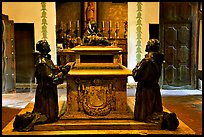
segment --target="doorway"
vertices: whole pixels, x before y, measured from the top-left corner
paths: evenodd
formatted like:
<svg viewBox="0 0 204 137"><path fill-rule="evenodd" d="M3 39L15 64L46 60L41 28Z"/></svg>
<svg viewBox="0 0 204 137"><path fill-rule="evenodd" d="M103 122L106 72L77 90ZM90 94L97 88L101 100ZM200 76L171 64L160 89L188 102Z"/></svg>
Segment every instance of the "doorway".
<svg viewBox="0 0 204 137"><path fill-rule="evenodd" d="M15 42L16 60L16 83L34 83L34 59L33 55L34 47L34 23L16 23L14 24Z"/></svg>
<svg viewBox="0 0 204 137"><path fill-rule="evenodd" d="M149 24L149 39L158 39L159 41L159 24Z"/></svg>
<svg viewBox="0 0 204 137"><path fill-rule="evenodd" d="M198 13L197 15L198 10L198 6L197 2L160 2L160 33L161 47L165 57L165 62L163 66L162 84L162 88L167 89L195 89L197 84L196 73L196 67L195 67L198 62L197 57L197 48L198 29L197 25Z"/></svg>

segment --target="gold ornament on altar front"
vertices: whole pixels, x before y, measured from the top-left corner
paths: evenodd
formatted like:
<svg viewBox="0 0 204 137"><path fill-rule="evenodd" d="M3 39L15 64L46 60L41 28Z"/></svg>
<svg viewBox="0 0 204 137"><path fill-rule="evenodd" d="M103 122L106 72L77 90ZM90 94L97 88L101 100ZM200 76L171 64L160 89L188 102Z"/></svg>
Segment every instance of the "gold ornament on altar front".
<svg viewBox="0 0 204 137"><path fill-rule="evenodd" d="M91 86L88 88L86 88L84 96L83 106L84 110L85 113L92 116L103 116L109 114L111 110L111 106L108 100L110 100L107 97L108 91L108 87L98 86Z"/></svg>

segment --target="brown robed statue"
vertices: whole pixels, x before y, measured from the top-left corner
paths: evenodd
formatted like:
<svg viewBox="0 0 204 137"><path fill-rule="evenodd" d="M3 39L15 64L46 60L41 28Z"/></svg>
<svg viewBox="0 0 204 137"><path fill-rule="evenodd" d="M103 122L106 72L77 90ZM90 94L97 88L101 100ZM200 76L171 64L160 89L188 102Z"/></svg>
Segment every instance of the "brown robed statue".
<svg viewBox="0 0 204 137"><path fill-rule="evenodd" d="M156 39L150 39L147 43L145 51L148 52L145 56L145 58L140 61L132 71L134 80L137 82L136 96L134 112L134 120L137 121L145 122L150 123L157 123L161 124L161 129L165 129L174 130L178 127L179 123L175 113L171 113L163 112L162 102L161 98L160 87L158 83L161 75L162 65L164 61L164 55L160 53L159 54L160 41Z"/></svg>
<svg viewBox="0 0 204 137"><path fill-rule="evenodd" d="M37 86L35 98L35 102L34 107L32 113L28 112L24 113L26 114L17 115L13 124L14 130L19 131L28 131L33 130L33 128L35 124L46 123L50 123L58 121L59 117L58 108L58 100L57 85L63 83L64 76L69 72L71 68L71 64L69 63L68 62L65 66L59 67L54 65L51 59L51 55L47 53L51 52L50 47L50 46L46 40L40 40L36 45L36 50L40 52L39 53L35 59L35 76L37 80Z"/></svg>

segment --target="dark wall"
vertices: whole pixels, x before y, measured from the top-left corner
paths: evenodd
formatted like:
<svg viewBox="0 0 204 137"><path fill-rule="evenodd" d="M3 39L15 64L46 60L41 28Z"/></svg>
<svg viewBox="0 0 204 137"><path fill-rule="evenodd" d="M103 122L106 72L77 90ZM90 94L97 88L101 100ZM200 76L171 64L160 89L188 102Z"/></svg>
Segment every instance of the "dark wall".
<svg viewBox="0 0 204 137"><path fill-rule="evenodd" d="M111 19L112 23L112 25L114 32L116 27L116 22L119 22L120 28L119 32L119 36L123 38L124 34L124 22L127 21L128 21L128 6L127 2L121 3L104 2L97 2L97 7L98 11L97 20L99 24L99 27L101 27L101 22L104 21L105 21L105 28L109 27L108 26L108 23Z"/></svg>
<svg viewBox="0 0 204 137"><path fill-rule="evenodd" d="M19 83L34 83L34 70L35 72L33 52L34 48L34 23L15 23L14 26L15 38L16 64L16 82Z"/></svg>
<svg viewBox="0 0 204 137"><path fill-rule="evenodd" d="M104 21L105 21L105 27L108 28L108 24L111 19L112 23L112 27L113 27L112 35L114 38L114 33L116 26L116 22L119 22L120 26L119 35L122 39L124 36L124 22L128 20L128 6L127 2L121 3L103 2L97 2L97 19L99 29L101 26L101 22ZM71 19L71 21L75 21L80 20L80 25L81 27L81 22L83 22L83 2L56 2L56 24L59 25L61 21L62 21L64 25L64 29L66 29L66 25ZM72 27L75 29L76 24L73 24L72 22ZM106 31L107 33L107 28Z"/></svg>
<svg viewBox="0 0 204 137"><path fill-rule="evenodd" d="M68 21L72 21L72 23L72 27L75 28L76 26L76 24L74 23L73 22L76 22L78 20L82 21L81 20L81 16L83 12L82 10L81 12L81 7L82 5L81 4L83 3L79 2L56 2L56 24L59 25L61 21L66 25L66 24L70 22ZM66 29L66 26L63 27ZM80 23L81 25L81 22Z"/></svg>

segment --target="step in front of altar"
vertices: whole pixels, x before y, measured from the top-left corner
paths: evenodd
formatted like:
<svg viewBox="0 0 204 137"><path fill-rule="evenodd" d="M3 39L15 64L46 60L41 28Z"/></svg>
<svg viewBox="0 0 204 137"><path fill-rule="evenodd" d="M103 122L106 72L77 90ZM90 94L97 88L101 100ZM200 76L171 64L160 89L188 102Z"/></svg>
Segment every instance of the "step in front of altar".
<svg viewBox="0 0 204 137"><path fill-rule="evenodd" d="M195 131L194 131L183 122L179 119L179 128L174 131L164 130L160 130L158 125L153 124L134 121L133 119L100 119L90 119L92 120L84 119L62 119L61 120L62 116L59 121L54 123L37 125L34 126L34 131L24 132L13 131L13 123L15 118L12 119L9 123L2 131L2 135L85 135L94 134L98 135L109 134L124 134L145 135L156 135L190 135L195 135ZM26 107L19 112L19 114L23 114L27 112L31 112L33 108L34 104L33 102L30 102ZM135 97L128 97L127 100L128 105L133 112L134 108ZM61 110L64 103L62 102L58 104ZM170 112L169 110L164 107L163 106L165 112ZM133 118L133 113L132 116Z"/></svg>
<svg viewBox="0 0 204 137"><path fill-rule="evenodd" d="M75 120L70 119L68 120L61 120L61 118L58 122L46 124L35 125L34 130L37 131L54 131L73 130L160 130L160 125L151 123L147 123L139 122L132 120L106 120L100 119L94 120L96 119L90 120L91 119Z"/></svg>

